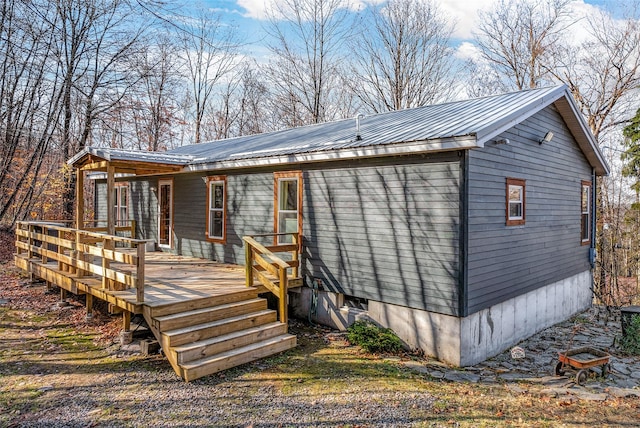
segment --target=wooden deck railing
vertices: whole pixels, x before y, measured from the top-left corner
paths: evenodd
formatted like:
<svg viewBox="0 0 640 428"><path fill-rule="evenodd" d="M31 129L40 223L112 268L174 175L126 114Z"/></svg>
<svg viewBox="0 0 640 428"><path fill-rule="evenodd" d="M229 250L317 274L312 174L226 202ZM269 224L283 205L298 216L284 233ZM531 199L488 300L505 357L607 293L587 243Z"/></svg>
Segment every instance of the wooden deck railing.
<svg viewBox="0 0 640 428"><path fill-rule="evenodd" d="M287 293L290 270L292 278L299 278L299 233L283 233L281 234L262 234L242 237L245 244L245 254L246 286L253 286L254 277L279 299L280 323L287 323L288 319L287 310ZM276 242L278 236L292 236L292 242L286 244L264 245L258 242L256 238L269 238ZM275 253L291 253L290 260L284 260Z"/></svg>
<svg viewBox="0 0 640 428"><path fill-rule="evenodd" d="M130 238L135 238L136 234L136 220L121 220L116 222L115 229L117 235L120 231L125 235ZM99 220L84 220L84 229L89 231L96 232L107 233L107 220L97 219Z"/></svg>
<svg viewBox="0 0 640 428"><path fill-rule="evenodd" d="M92 231L73 229L56 222L18 222L16 228L16 249L19 257L26 252L28 259L40 257L43 264L53 261L57 262L57 269L78 278L95 275L102 280L102 289L120 290L136 287L136 299L138 303L144 302L144 275L145 245L147 241L108 235Z"/></svg>

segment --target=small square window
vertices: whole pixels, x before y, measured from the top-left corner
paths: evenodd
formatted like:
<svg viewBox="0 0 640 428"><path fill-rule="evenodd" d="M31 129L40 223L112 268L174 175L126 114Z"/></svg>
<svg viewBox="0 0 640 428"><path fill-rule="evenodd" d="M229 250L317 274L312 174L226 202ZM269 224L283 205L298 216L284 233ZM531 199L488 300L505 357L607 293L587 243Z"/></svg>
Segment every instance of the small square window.
<svg viewBox="0 0 640 428"><path fill-rule="evenodd" d="M521 225L525 224L526 196L526 191L525 180L511 178L507 178L506 183L506 226L517 225Z"/></svg>

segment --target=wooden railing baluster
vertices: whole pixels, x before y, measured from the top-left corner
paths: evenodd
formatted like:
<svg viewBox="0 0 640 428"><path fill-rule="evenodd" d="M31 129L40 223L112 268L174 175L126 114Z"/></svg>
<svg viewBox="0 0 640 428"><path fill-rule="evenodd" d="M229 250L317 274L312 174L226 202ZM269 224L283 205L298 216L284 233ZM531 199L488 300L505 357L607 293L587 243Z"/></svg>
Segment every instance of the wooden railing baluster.
<svg viewBox="0 0 640 428"><path fill-rule="evenodd" d="M299 248L300 238L298 233L288 233L284 234L263 234L242 237L245 244L245 269L247 286L252 286L255 278L279 299L278 305L281 323L288 323L287 304L288 306L289 268L294 279L299 277ZM274 238L273 242L277 242L278 235L292 235L292 243L267 246L262 245L256 241L257 237ZM287 262L273 253L291 252L291 261ZM267 274L277 278L275 283Z"/></svg>

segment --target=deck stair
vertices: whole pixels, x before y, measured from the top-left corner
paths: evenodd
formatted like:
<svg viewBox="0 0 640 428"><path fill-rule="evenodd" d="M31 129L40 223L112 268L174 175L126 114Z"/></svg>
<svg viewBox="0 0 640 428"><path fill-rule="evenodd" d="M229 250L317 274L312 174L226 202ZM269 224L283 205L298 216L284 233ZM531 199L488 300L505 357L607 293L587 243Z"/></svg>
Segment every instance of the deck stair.
<svg viewBox="0 0 640 428"><path fill-rule="evenodd" d="M146 320L160 343L167 358L178 375L188 381L285 351L296 346L296 336L287 333L287 324L277 321L276 311L267 308L267 300L258 296L258 289L252 287L241 291L189 301L182 305L145 306L144 314Z"/></svg>

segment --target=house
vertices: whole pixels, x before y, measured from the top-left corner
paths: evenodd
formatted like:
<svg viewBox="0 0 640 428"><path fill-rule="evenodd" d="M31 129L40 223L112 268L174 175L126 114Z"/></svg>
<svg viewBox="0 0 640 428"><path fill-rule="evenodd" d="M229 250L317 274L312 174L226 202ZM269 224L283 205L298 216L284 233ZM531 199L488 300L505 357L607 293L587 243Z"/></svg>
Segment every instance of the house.
<svg viewBox="0 0 640 428"><path fill-rule="evenodd" d="M96 217L105 218L113 206L115 221L135 219L137 238L153 240L162 251L244 265L243 235L297 232L302 236L301 271L306 286L288 293L292 313L343 329L356 318L364 315L393 330L411 347L458 366L472 365L498 353L525 338L590 306L593 280L596 177L608 174L608 166L566 86L558 86L410 109L188 146L159 154L88 147L68 162L135 161L138 168L114 180L114 194L105 198L105 181L97 180ZM146 164L166 168L144 170Z"/></svg>

